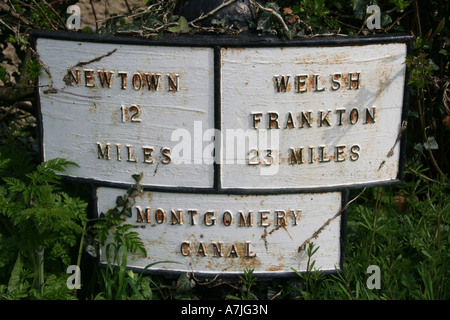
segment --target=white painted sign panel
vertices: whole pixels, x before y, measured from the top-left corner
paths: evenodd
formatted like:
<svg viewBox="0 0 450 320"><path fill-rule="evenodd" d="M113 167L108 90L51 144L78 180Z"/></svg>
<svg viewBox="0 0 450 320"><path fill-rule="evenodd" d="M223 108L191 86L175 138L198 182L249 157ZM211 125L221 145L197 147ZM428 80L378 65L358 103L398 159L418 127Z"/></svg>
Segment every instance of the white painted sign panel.
<svg viewBox="0 0 450 320"><path fill-rule="evenodd" d="M132 224L146 245L147 257L136 255L129 257L128 266L132 268L143 269L149 264L161 261L172 261L177 263L155 264L149 271L195 272L207 275L223 274L232 275L241 274L246 268L254 270L254 275L293 273L292 267L298 271L305 271L307 262L306 252L298 249L305 241L310 240L319 248L314 257L316 261L315 268L325 271L333 271L340 269L341 253L341 222L342 196L340 192L307 194L257 195L201 194L155 192L145 192L134 200L137 200L132 209L132 217L127 219L124 223ZM104 212L114 207L116 197L125 195L125 190L100 187L97 191L99 213ZM104 249L100 262L106 263Z"/></svg>
<svg viewBox="0 0 450 320"><path fill-rule="evenodd" d="M229 132L223 145L222 188L254 189L293 188L297 189L348 186L392 181L398 178L401 158L398 138L401 131L404 99L406 43L391 43L385 44L314 47L225 48L221 50L222 80L221 120L222 132ZM235 147L240 143L246 146L245 153Z"/></svg>
<svg viewBox="0 0 450 320"><path fill-rule="evenodd" d="M193 118L200 127L214 128L213 48L147 46L69 41L39 38L36 46L43 64L47 67L38 81L43 132L42 140L44 161L61 156L77 163L80 167L68 169L67 176L114 183L133 183L132 174L145 172L142 184L175 187L213 187L213 165L207 154L203 156L205 160L184 162L179 159L183 154L172 152L181 137L172 135L179 129L194 131Z"/></svg>
<svg viewBox="0 0 450 320"><path fill-rule="evenodd" d="M358 44L357 38L347 44L308 46L303 45L242 47L207 44L192 46L157 45L144 42L133 44L50 39L43 37L37 39L36 48L45 67L39 81L43 160L62 157L75 161L80 167L68 169L67 176L113 185L134 183L131 175L144 172L142 186L243 191L292 190L305 191L365 186L398 182L401 177L402 160L400 140L405 112L404 99L407 41Z"/></svg>

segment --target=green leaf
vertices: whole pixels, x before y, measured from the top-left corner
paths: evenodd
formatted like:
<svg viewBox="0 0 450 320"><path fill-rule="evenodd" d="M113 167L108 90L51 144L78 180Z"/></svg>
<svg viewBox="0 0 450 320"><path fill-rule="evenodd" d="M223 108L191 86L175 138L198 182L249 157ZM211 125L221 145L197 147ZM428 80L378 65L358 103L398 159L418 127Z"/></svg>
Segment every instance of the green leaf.
<svg viewBox="0 0 450 320"><path fill-rule="evenodd" d="M144 244L140 238L139 234L136 232L129 232L123 236L123 242L125 246L129 248L130 252L137 253L138 253L145 257L147 254Z"/></svg>
<svg viewBox="0 0 450 320"><path fill-rule="evenodd" d="M20 277L22 269L22 262L20 252L18 255L12 271L11 274L8 284L8 293L14 292L15 291L19 288L20 282Z"/></svg>
<svg viewBox="0 0 450 320"><path fill-rule="evenodd" d="M195 283L191 278L190 280L189 274L185 273L182 273L178 279L176 287L177 293L185 293L189 291L193 288L195 287Z"/></svg>
<svg viewBox="0 0 450 320"><path fill-rule="evenodd" d="M116 205L121 207L122 205L123 207L126 203L122 196L118 196L116 199Z"/></svg>
<svg viewBox="0 0 450 320"><path fill-rule="evenodd" d="M215 26L216 27L223 28L227 26L227 24L225 19L217 20L219 19L212 19L211 21L211 25Z"/></svg>
<svg viewBox="0 0 450 320"><path fill-rule="evenodd" d="M436 34L439 34L442 30L444 27L446 18L444 16L440 22L437 28L436 29Z"/></svg>
<svg viewBox="0 0 450 320"><path fill-rule="evenodd" d="M392 19L390 15L388 14L386 14L382 13L381 16L381 26L384 27L392 23Z"/></svg>
<svg viewBox="0 0 450 320"><path fill-rule="evenodd" d="M1 66L0 67L0 82L1 80L4 84L4 85L9 83L10 81L10 77L5 67Z"/></svg>
<svg viewBox="0 0 450 320"><path fill-rule="evenodd" d="M3 179L7 184L9 186L9 190L12 192L23 192L26 188L26 187L25 183L18 179L11 177L9 178L5 178Z"/></svg>
<svg viewBox="0 0 450 320"><path fill-rule="evenodd" d="M41 65L37 62L32 60L28 60L26 63L26 66L24 67L24 71L28 72L30 75L31 80L33 80L39 76L40 74L41 76Z"/></svg>
<svg viewBox="0 0 450 320"><path fill-rule="evenodd" d="M187 19L185 17L181 16L178 22L180 26L181 30L182 33L186 33L190 31L190 27L189 27Z"/></svg>
<svg viewBox="0 0 450 320"><path fill-rule="evenodd" d="M425 149L430 150L437 150L438 148L438 143L436 141L434 137L428 137L428 139L423 145Z"/></svg>
<svg viewBox="0 0 450 320"><path fill-rule="evenodd" d="M423 153L423 144L421 143L417 143L414 145L414 149L420 153Z"/></svg>
<svg viewBox="0 0 450 320"><path fill-rule="evenodd" d="M366 13L366 7L368 3L368 1L366 0L351 0L352 5L354 14L358 19L363 19Z"/></svg>
<svg viewBox="0 0 450 320"><path fill-rule="evenodd" d="M188 24L188 22L186 18L182 16L181 16L178 21L178 25L173 27L168 28L169 31L175 33L188 33L191 29Z"/></svg>
<svg viewBox="0 0 450 320"><path fill-rule="evenodd" d="M264 12L262 13L261 13L257 22L257 30L265 31L269 31L272 25L272 14L268 12Z"/></svg>
<svg viewBox="0 0 450 320"><path fill-rule="evenodd" d="M128 198L128 200L127 207L131 209L131 207L135 205L136 201L135 201L134 197L132 197ZM130 212L131 214L131 211Z"/></svg>
<svg viewBox="0 0 450 320"><path fill-rule="evenodd" d="M266 2L266 7L269 8L270 8L276 11L277 12L281 11L280 10L280 6L275 2L268 2L267 4Z"/></svg>
<svg viewBox="0 0 450 320"><path fill-rule="evenodd" d="M95 32L89 27L83 27L81 30L82 33L92 34Z"/></svg>
<svg viewBox="0 0 450 320"><path fill-rule="evenodd" d="M133 174L132 177L136 182L137 183L139 183L143 176L143 173L139 174Z"/></svg>
<svg viewBox="0 0 450 320"><path fill-rule="evenodd" d="M69 166L78 166L77 164L71 161L61 158L57 158L44 162L40 163L37 167L36 171L26 175L27 177L31 179L33 184L48 183L58 183L61 178L56 172L63 172Z"/></svg>
<svg viewBox="0 0 450 320"><path fill-rule="evenodd" d="M121 213L121 214L126 216L128 217L132 217L132 212L131 208L127 207L128 208L124 208Z"/></svg>
<svg viewBox="0 0 450 320"><path fill-rule="evenodd" d="M448 54L447 50L443 49L439 50L439 53L445 56L449 55Z"/></svg>
<svg viewBox="0 0 450 320"><path fill-rule="evenodd" d="M127 277L126 280L133 291L134 293L134 297L139 298L137 299L143 300L144 298L142 294L141 294L136 286L136 284L133 278L131 277Z"/></svg>
<svg viewBox="0 0 450 320"><path fill-rule="evenodd" d="M69 166L78 166L75 162L67 160L63 158L55 158L42 163L38 166L38 171L39 171L43 170L44 172L47 170L51 170L55 171L62 172Z"/></svg>
<svg viewBox="0 0 450 320"><path fill-rule="evenodd" d="M150 285L151 281L152 280L148 277L145 277L141 279L138 284L138 288L144 299L151 300L153 299L153 293Z"/></svg>
<svg viewBox="0 0 450 320"><path fill-rule="evenodd" d="M296 31L291 29L287 30L286 31L285 29L284 34L289 40L292 40L296 35Z"/></svg>
<svg viewBox="0 0 450 320"><path fill-rule="evenodd" d="M112 208L114 209L110 209L108 212L109 216L109 218L111 217L115 217L119 218L120 214L120 210L116 208Z"/></svg>

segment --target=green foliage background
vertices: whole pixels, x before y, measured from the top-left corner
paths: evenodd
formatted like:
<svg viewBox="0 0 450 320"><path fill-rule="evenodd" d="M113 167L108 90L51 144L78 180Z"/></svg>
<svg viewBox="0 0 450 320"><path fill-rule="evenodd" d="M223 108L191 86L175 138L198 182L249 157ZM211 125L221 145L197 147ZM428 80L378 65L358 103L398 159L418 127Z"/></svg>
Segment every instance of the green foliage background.
<svg viewBox="0 0 450 320"><path fill-rule="evenodd" d="M256 281L251 269L245 271L239 282L231 282L218 279L205 281L186 274L174 279L137 274L125 268L128 252L146 253L141 241L122 218L128 215L135 197L142 189L139 184L140 176L135 176L137 184L116 200L115 207L98 218L90 217L90 191L88 186L61 182L58 173L75 164L68 159L56 159L43 163L39 163L33 80L42 72L39 58L30 47L29 32L34 29L66 30L66 8L77 1L25 1L9 0L0 3L0 299L200 299L205 298L246 299L449 299L450 254L449 249L450 232L449 165L450 98L449 87L449 2L438 0L347 0L319 0L249 1L256 13L255 19L249 22L250 32L270 34L285 39L332 36L339 37L402 32L415 36L414 53L406 59L410 77L410 106L408 118L405 183L401 185L367 189L349 208L344 273L325 275L314 268L314 253L321 248L311 244L306 248L310 261L308 271L290 280ZM109 9L108 1L85 1L85 7L94 18L93 27L84 26L81 32L157 38L182 34L219 33L236 34L247 32L223 19L214 19L206 26L204 16L190 22L179 13L183 1L122 1L121 13L108 12L106 18L99 19L100 8ZM96 249L106 240L112 227L118 230L111 245L107 269L98 270L95 264ZM80 290L68 290L66 267L72 263L81 267L82 286ZM377 4L381 10L381 30L367 29L367 6ZM381 267L381 289L368 289L366 269L370 264ZM360 192L350 193L350 200Z"/></svg>

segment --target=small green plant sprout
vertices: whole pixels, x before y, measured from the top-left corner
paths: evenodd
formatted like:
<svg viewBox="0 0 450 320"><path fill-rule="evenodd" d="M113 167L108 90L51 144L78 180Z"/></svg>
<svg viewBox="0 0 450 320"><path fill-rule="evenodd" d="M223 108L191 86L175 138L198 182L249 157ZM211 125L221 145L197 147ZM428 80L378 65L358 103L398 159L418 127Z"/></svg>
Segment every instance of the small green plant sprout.
<svg viewBox="0 0 450 320"><path fill-rule="evenodd" d="M241 285L239 289L240 297L238 294L237 296L233 295L227 295L228 300L229 299L236 300L254 300L258 299L256 295L251 292L252 286L255 286L257 278L256 277L253 273L255 269L245 269L242 276L240 276L240 283Z"/></svg>
<svg viewBox="0 0 450 320"><path fill-rule="evenodd" d="M298 271L293 268L292 269L303 281L304 279L305 290L301 291L302 296L306 299L317 299L322 298L320 292L321 284L325 277L321 270L315 269L315 265L316 261L312 259L317 252L321 246L316 246L316 243L310 242L303 246L303 251L306 252L307 258L306 270L302 273Z"/></svg>

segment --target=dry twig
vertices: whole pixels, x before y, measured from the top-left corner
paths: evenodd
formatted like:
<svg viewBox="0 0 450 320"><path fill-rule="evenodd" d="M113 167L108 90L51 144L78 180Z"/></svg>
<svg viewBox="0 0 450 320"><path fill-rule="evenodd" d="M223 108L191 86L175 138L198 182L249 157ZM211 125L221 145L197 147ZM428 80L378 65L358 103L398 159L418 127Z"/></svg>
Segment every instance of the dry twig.
<svg viewBox="0 0 450 320"><path fill-rule="evenodd" d="M301 252L309 242L313 239L317 238L317 237L331 222L342 214L348 208L351 203L355 201L365 192L366 188L364 188L357 196L350 201L340 210L332 217L327 220L319 229L314 232L312 236L311 236L302 243L298 248L298 252Z"/></svg>
<svg viewBox="0 0 450 320"><path fill-rule="evenodd" d="M196 28L195 23L204 19L214 14L218 11L236 1L237 0L230 0L228 1L223 3L219 6L211 11L205 14L200 15L199 17L189 22L190 25Z"/></svg>
<svg viewBox="0 0 450 320"><path fill-rule="evenodd" d="M274 10L270 8L265 7L260 4L259 3L252 0L249 2L256 6L260 9L264 11L268 12L272 14L282 23L283 27L286 31L289 31L289 29L282 16Z"/></svg>

